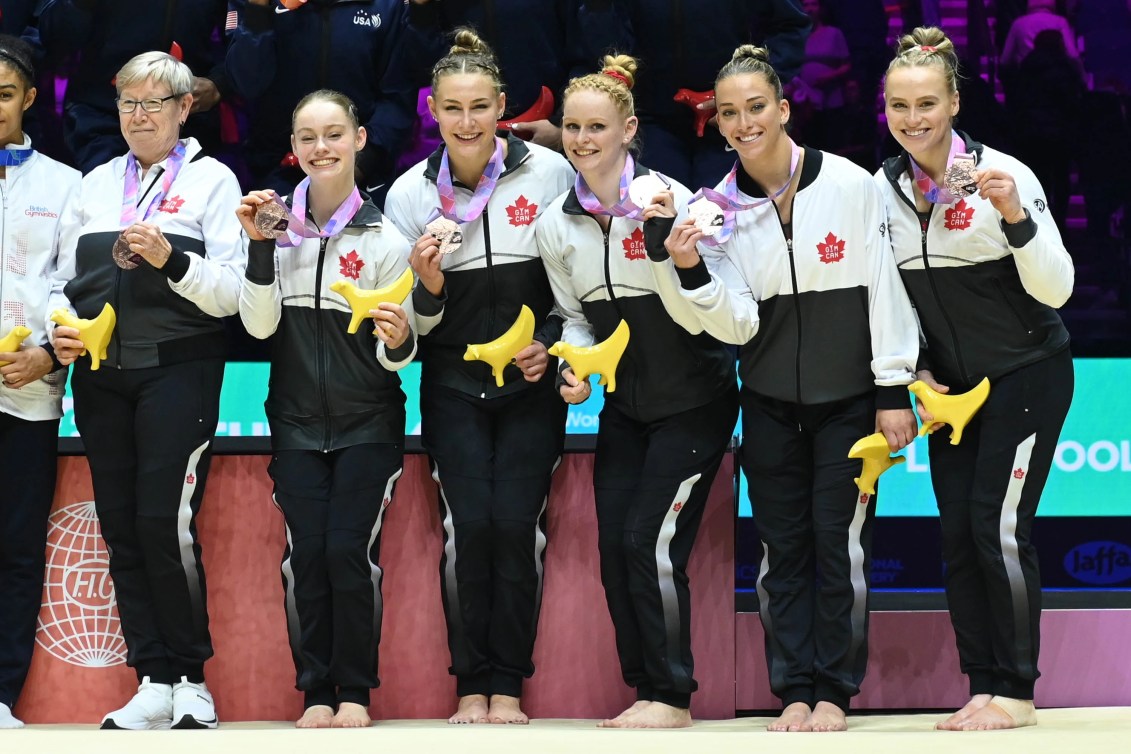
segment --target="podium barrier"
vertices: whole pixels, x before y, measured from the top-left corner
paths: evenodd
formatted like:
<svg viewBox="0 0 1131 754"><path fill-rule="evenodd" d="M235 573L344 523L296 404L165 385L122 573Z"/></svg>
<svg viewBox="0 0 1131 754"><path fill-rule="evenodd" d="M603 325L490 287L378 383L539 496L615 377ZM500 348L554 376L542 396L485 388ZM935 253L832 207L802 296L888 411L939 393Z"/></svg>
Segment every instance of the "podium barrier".
<svg viewBox="0 0 1131 754"><path fill-rule="evenodd" d="M198 525L208 586L208 604L215 654L206 667L207 684L214 694L221 722L296 719L302 712L302 695L294 689L295 674L287 640L279 564L284 545L283 518L273 505L265 455L214 456ZM137 688L135 673L127 667L108 573L105 545L97 535L89 470L84 456L61 457L49 542L43 607L31 671L16 713L28 723L91 723L126 701ZM534 661L537 673L525 685L523 707L533 718L605 718L620 712L635 699L620 677L611 624L600 582L592 485L593 453L569 453L555 474L549 504L544 594ZM371 712L375 719L446 718L456 707L455 682L447 672L449 663L438 573L442 537L436 491L423 454L406 454L405 469L384 521L382 547L384 619L380 651L380 688L374 692ZM735 713L734 515L735 457L728 453L713 484L689 570L693 601L693 646L699 690L693 697L692 714L699 719L731 718Z"/></svg>

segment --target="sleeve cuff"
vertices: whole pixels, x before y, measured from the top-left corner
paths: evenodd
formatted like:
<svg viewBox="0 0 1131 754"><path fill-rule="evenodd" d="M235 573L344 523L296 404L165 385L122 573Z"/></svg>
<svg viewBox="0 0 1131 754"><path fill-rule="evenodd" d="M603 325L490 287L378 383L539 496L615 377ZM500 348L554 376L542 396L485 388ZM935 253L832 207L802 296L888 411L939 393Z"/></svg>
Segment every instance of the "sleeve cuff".
<svg viewBox="0 0 1131 754"><path fill-rule="evenodd" d="M646 251L650 260L660 262L668 259L670 255L664 245L664 241L668 238L676 218L654 217L645 221L643 227Z"/></svg>
<svg viewBox="0 0 1131 754"><path fill-rule="evenodd" d="M564 320L560 317L556 315L549 315L540 329L534 335L534 339L543 344L547 349L560 340L564 327Z"/></svg>
<svg viewBox="0 0 1131 754"><path fill-rule="evenodd" d="M423 283L418 283L414 289L413 294L413 306L416 313L422 316L429 317L433 317L439 315L443 310L447 299L446 288L442 291L440 296L434 296Z"/></svg>
<svg viewBox="0 0 1131 754"><path fill-rule="evenodd" d="M243 11L243 20L246 30L253 33L261 33L272 30L274 26L274 10L269 6L263 6L247 4Z"/></svg>
<svg viewBox="0 0 1131 754"><path fill-rule="evenodd" d="M909 392L906 386L899 385L897 386L878 386L876 389L876 410L907 409L911 407L909 395Z"/></svg>
<svg viewBox="0 0 1131 754"><path fill-rule="evenodd" d="M275 279L274 250L276 245L274 239L262 240L250 240L247 265L245 272L245 277L249 282L260 285L268 285L273 283Z"/></svg>
<svg viewBox="0 0 1131 754"><path fill-rule="evenodd" d="M412 354L414 346L414 335L410 327L408 335L403 343L395 349L390 349L386 348L385 354L388 361L395 363L403 362L409 358Z"/></svg>
<svg viewBox="0 0 1131 754"><path fill-rule="evenodd" d="M710 283L711 279L710 273L704 261L701 258L699 262L695 267L689 268L682 268L676 267L676 271L681 283L682 288L689 290L694 290L702 287Z"/></svg>
<svg viewBox="0 0 1131 754"><path fill-rule="evenodd" d="M189 271L190 261L187 254L174 246L170 256L164 265L159 271L174 283L179 283Z"/></svg>
<svg viewBox="0 0 1131 754"><path fill-rule="evenodd" d="M51 373L65 368L65 366L58 359L50 342L41 344L39 347L45 350L49 357L52 363Z"/></svg>
<svg viewBox="0 0 1131 754"><path fill-rule="evenodd" d="M1038 227L1036 223L1032 218L1027 208L1023 208L1025 215L1025 220L1012 224L1008 224L1002 219L1000 223L1003 232L1009 245L1014 248L1020 248L1028 244L1037 233Z"/></svg>

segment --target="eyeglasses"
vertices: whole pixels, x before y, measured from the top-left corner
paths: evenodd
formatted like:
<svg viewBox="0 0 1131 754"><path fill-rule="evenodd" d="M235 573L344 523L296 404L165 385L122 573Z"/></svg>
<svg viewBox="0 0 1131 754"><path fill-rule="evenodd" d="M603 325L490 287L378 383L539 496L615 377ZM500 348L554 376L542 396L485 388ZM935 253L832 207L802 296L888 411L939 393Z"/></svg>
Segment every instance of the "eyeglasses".
<svg viewBox="0 0 1131 754"><path fill-rule="evenodd" d="M165 102L176 98L182 95L172 94L161 98L150 98L139 101L126 99L116 99L117 108L120 113L125 114L133 114L139 104L145 112L157 112L161 111Z"/></svg>

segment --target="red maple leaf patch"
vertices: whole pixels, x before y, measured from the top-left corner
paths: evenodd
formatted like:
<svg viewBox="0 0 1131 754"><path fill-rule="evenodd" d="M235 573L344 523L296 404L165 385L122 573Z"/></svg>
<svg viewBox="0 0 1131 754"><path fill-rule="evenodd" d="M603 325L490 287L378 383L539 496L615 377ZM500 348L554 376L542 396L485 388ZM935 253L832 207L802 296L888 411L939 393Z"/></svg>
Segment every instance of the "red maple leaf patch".
<svg viewBox="0 0 1131 754"><path fill-rule="evenodd" d="M672 510L678 513L682 508L685 502L679 501L672 506Z"/></svg>
<svg viewBox="0 0 1131 754"><path fill-rule="evenodd" d="M1024 469L1018 468L1013 471L1013 476L1017 479L1022 479L1025 474Z"/></svg>
<svg viewBox="0 0 1131 754"><path fill-rule="evenodd" d="M344 277L359 280L361 269L365 266L365 262L359 258L356 250L351 250L347 255L339 256L340 274Z"/></svg>
<svg viewBox="0 0 1131 754"><path fill-rule="evenodd" d="M626 258L630 260L640 260L645 258L645 244L642 229L637 227L630 236L622 241L622 245L624 249Z"/></svg>
<svg viewBox="0 0 1131 754"><path fill-rule="evenodd" d="M961 199L957 204L945 211L945 226L947 230L966 230L970 225L975 212L975 208L967 205L965 199Z"/></svg>
<svg viewBox="0 0 1131 754"><path fill-rule="evenodd" d="M184 203L184 199L178 196L170 197L162 201L158 208L158 211L173 214L177 213Z"/></svg>
<svg viewBox="0 0 1131 754"><path fill-rule="evenodd" d="M822 243L818 243L817 247L819 258L822 263L829 264L841 261L844 257L845 249L845 241L837 239L833 233L829 232Z"/></svg>
<svg viewBox="0 0 1131 754"><path fill-rule="evenodd" d="M511 226L528 226L532 224L538 209L538 205L530 203L524 196L520 195L514 203L506 208Z"/></svg>

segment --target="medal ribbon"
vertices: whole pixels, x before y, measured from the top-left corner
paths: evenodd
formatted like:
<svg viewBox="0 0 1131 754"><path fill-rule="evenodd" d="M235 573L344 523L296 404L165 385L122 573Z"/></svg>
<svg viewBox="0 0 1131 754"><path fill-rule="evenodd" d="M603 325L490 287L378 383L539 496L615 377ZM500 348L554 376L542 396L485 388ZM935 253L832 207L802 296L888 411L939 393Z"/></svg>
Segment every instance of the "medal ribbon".
<svg viewBox="0 0 1131 754"><path fill-rule="evenodd" d="M639 207L633 203L629 196L629 186L635 174L635 163L631 154L626 154L624 168L621 174L619 184L619 199L616 204L609 208L604 207L588 186L580 172L576 175L574 188L579 202L584 209L591 214L608 215L618 217L627 217L628 219L642 221L644 208ZM671 184L659 173L655 174L666 184Z"/></svg>
<svg viewBox="0 0 1131 754"><path fill-rule="evenodd" d="M463 214L459 212L449 164L448 150L444 148L436 183L441 205L441 213L450 220L462 223L474 221L482 214L504 169L503 142L501 138L496 137L494 152L478 181L476 188Z"/></svg>
<svg viewBox="0 0 1131 754"><path fill-rule="evenodd" d="M791 184L799 163L801 152L800 147L790 138L791 154L790 172L786 182L774 193L751 203L742 203L738 201L737 174L740 162L736 162L724 180L723 192L719 192L711 188L703 187L692 198L689 202L701 198L705 198L723 209L724 223L722 228L716 236L700 238L700 243L710 246L715 246L726 241L733 232L735 225L735 213L755 208L767 204L783 194Z"/></svg>
<svg viewBox="0 0 1131 754"><path fill-rule="evenodd" d="M309 175L299 183L292 196L292 205L286 234L276 239L276 245L284 247L298 247L304 238L330 238L340 233L361 207L363 200L356 186L337 209L321 230L314 230L308 227L305 222L307 198L310 181Z"/></svg>
<svg viewBox="0 0 1131 754"><path fill-rule="evenodd" d="M140 189L139 166L134 154L130 152L127 157L123 198L120 217L120 223L123 229L134 223L138 214L138 194ZM160 205L166 196L185 162L186 146L184 142L179 141L168 156L166 166L161 176L162 184L161 189L152 197L141 215L142 221L147 220Z"/></svg>
<svg viewBox="0 0 1131 754"><path fill-rule="evenodd" d="M953 204L957 199L946 187L937 185L920 167L913 158L908 157L913 171L914 181L928 202L938 204ZM973 154L962 152L966 145L957 132L952 131L952 139L947 161L948 168L956 158L973 159Z"/></svg>

